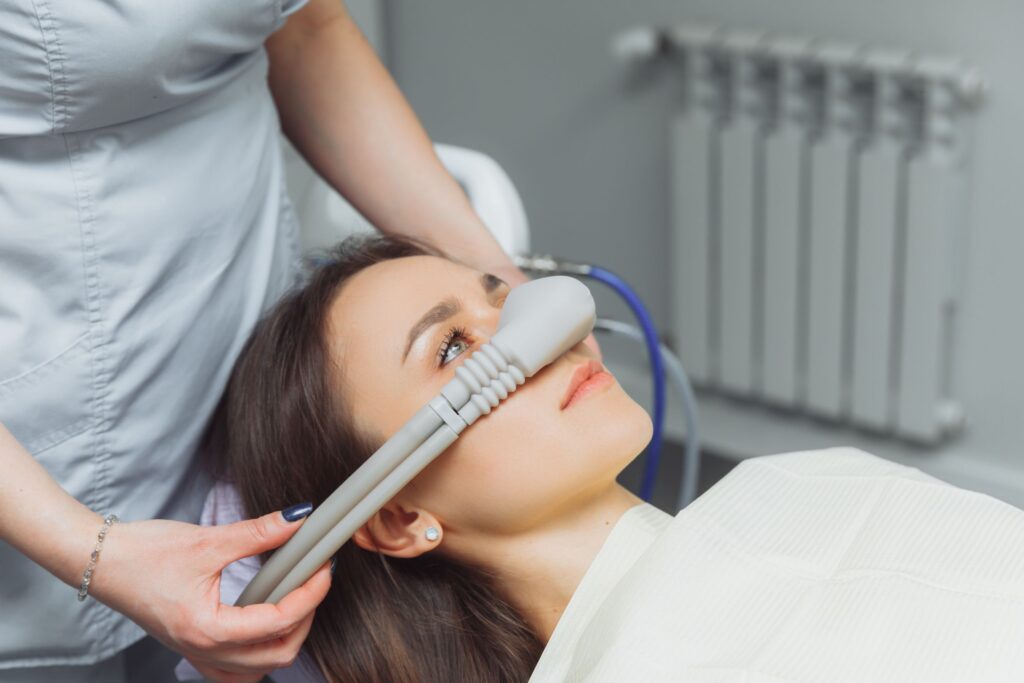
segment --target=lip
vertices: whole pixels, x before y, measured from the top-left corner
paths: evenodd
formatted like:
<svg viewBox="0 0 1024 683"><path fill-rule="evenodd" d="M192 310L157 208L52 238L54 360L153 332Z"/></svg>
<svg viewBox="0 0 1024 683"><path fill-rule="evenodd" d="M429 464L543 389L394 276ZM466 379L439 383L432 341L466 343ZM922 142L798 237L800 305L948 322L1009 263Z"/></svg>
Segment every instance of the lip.
<svg viewBox="0 0 1024 683"><path fill-rule="evenodd" d="M598 372L604 371L603 365L597 360L591 359L578 365L574 371L571 377L561 402L560 409L564 410L577 388L593 375Z"/></svg>

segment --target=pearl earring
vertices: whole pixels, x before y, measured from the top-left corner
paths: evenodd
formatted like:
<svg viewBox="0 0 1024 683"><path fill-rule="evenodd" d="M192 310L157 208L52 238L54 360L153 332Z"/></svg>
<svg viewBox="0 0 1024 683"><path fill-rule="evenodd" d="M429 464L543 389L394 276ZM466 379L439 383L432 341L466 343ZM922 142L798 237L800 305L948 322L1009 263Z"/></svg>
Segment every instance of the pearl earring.
<svg viewBox="0 0 1024 683"><path fill-rule="evenodd" d="M430 525L425 531L425 537L427 541L433 542L438 540L440 536L440 531L435 527Z"/></svg>

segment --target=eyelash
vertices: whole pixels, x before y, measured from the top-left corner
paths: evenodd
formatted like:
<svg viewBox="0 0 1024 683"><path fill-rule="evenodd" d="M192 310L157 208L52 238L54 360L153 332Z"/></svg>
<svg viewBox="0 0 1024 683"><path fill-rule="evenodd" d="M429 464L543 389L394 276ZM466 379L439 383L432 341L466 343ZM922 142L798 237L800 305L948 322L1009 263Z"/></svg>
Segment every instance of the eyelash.
<svg viewBox="0 0 1024 683"><path fill-rule="evenodd" d="M436 363L439 368L444 366L444 359L450 347L453 340L457 337L464 339L472 346L472 341L468 336L465 328L458 326L454 326L449 329L438 350L436 358ZM497 305L499 307L503 306L507 295L507 291L505 295Z"/></svg>
<svg viewBox="0 0 1024 683"><path fill-rule="evenodd" d="M457 337L470 341L464 328L456 326L449 329L438 350L437 357L437 367L444 367L444 359L451 346L452 341Z"/></svg>

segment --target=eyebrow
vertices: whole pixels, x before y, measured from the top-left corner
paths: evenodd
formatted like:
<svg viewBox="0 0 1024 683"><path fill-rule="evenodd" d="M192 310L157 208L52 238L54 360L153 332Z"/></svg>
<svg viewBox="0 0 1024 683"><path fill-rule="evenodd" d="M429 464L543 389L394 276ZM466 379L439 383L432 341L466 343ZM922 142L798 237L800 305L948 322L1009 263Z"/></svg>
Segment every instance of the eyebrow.
<svg viewBox="0 0 1024 683"><path fill-rule="evenodd" d="M435 324L445 321L463 310L460 301L454 297L448 297L431 308L413 325L409 332L406 346L402 358L402 363L404 364L413 344L418 337ZM497 297L491 296L497 288L508 283L499 277L489 273L483 273L479 279L480 284L492 305L496 305Z"/></svg>

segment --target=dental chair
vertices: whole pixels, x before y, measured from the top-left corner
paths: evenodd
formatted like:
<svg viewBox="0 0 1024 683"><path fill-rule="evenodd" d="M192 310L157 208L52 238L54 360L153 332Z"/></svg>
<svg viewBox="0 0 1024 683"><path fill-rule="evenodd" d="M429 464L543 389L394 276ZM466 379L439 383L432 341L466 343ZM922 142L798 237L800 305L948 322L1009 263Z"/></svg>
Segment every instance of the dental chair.
<svg viewBox="0 0 1024 683"><path fill-rule="evenodd" d="M443 164L465 193L475 211L506 252L511 255L527 254L530 249L530 235L525 211L519 195L507 174L492 158L480 152L446 144L435 144L435 151ZM299 219L301 246L303 253L333 245L352 233L374 232L375 228L357 210L315 173L289 144L285 142L286 185Z"/></svg>

